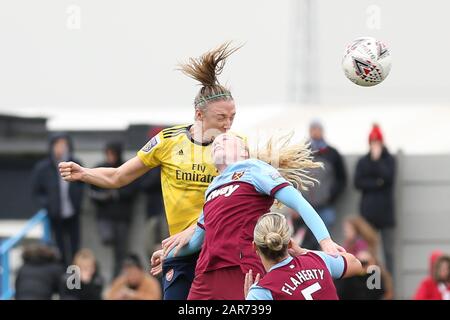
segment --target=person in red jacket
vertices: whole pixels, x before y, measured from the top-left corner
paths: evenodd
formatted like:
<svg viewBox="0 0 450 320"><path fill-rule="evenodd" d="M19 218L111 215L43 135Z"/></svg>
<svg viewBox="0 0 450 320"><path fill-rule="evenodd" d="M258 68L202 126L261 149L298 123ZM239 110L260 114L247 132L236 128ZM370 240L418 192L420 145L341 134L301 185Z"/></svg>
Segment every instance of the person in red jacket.
<svg viewBox="0 0 450 320"><path fill-rule="evenodd" d="M450 300L450 256L444 254L440 251L433 251L430 257L430 275L425 278L420 284L414 296L414 300Z"/></svg>

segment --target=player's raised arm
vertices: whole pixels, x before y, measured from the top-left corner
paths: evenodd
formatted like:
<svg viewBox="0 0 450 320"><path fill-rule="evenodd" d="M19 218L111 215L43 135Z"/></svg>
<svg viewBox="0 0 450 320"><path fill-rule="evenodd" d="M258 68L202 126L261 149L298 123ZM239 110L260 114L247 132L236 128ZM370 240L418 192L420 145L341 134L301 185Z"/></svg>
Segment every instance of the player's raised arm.
<svg viewBox="0 0 450 320"><path fill-rule="evenodd" d="M301 194L298 190L291 186L288 186L281 189L275 193L275 198L285 205L296 211L303 219L308 227L313 233L316 239L319 243L323 251L330 254L336 254L339 252L345 251L345 249L338 245L332 240L328 231L323 221L315 210Z"/></svg>
<svg viewBox="0 0 450 320"><path fill-rule="evenodd" d="M167 258L171 258L177 256L188 256L200 251L204 240L205 232L203 224L204 224L204 216L202 212L196 224L179 233L164 240L162 243L163 248L154 252L151 258L151 275L156 276L162 272L162 267L163 261Z"/></svg>
<svg viewBox="0 0 450 320"><path fill-rule="evenodd" d="M130 183L147 172L150 168L144 164L140 158L136 156L117 168L85 168L74 162L61 162L59 165L59 170L61 177L65 180L70 182L75 181L80 181L103 188L119 188Z"/></svg>
<svg viewBox="0 0 450 320"><path fill-rule="evenodd" d="M364 273L361 263L354 255L346 252L340 252L337 256L333 256L319 251L311 251L313 252L321 257L324 261L333 278L337 279L355 276Z"/></svg>
<svg viewBox="0 0 450 320"><path fill-rule="evenodd" d="M170 244L163 242L163 248L165 257L187 256L200 251L203 243L205 234L204 225L204 215L202 211L197 222L197 225L193 227L192 226L180 233L182 237L177 237L177 240Z"/></svg>
<svg viewBox="0 0 450 320"><path fill-rule="evenodd" d="M321 168L323 164L314 161L309 146L305 144L290 144L293 132L283 137L270 139L264 152L260 150L256 151L256 157L267 164L274 163L275 167L271 165L262 166L264 165L255 166L252 171L253 182L257 190L262 193L271 195L279 201L297 212L303 219L318 241L324 251L331 254L336 254L341 251L346 250L333 242L323 221L316 211L306 200L298 190L306 190L318 181L308 175L309 170L316 168Z"/></svg>

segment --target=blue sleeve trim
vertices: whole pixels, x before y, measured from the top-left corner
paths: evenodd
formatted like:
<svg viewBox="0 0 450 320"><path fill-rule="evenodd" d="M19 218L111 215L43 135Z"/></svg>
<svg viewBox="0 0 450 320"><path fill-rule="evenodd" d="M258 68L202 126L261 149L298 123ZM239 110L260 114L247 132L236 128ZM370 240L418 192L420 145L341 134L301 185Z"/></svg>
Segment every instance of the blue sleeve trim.
<svg viewBox="0 0 450 320"><path fill-rule="evenodd" d="M331 275L334 279L338 279L342 278L345 274L347 268L347 264L346 259L342 256L341 255L335 256L329 255L323 252L319 251L312 251L313 253L317 255L323 260L327 267Z"/></svg>
<svg viewBox="0 0 450 320"><path fill-rule="evenodd" d="M285 205L296 211L302 218L308 227L312 232L319 243L322 240L331 237L323 221L313 207L309 203L301 194L299 191L292 186L287 186L277 191L274 196L279 201Z"/></svg>
<svg viewBox="0 0 450 320"><path fill-rule="evenodd" d="M340 279L344 277L347 271L348 263L347 264L347 259L345 257L341 256L344 264L344 267L340 277L338 278Z"/></svg>
<svg viewBox="0 0 450 320"><path fill-rule="evenodd" d="M205 229L204 225L199 222L197 222L197 226L204 230L205 230Z"/></svg>
<svg viewBox="0 0 450 320"><path fill-rule="evenodd" d="M250 289L247 295L246 300L274 300L270 291L270 290L260 287L256 285L253 285Z"/></svg>
<svg viewBox="0 0 450 320"><path fill-rule="evenodd" d="M289 186L291 185L287 182L283 182L285 183L281 183L281 184L276 186L271 190L270 195L271 196L273 197L275 193L285 187Z"/></svg>

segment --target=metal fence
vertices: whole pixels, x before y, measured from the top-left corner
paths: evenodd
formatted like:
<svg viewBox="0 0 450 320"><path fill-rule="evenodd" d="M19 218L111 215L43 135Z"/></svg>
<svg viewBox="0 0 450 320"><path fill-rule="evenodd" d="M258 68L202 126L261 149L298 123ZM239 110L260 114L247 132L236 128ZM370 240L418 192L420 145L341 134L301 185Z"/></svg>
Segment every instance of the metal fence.
<svg viewBox="0 0 450 320"><path fill-rule="evenodd" d="M10 263L9 258L11 250L24 239L33 228L40 224L43 224L43 234L42 241L49 243L51 239L50 229L50 225L46 210L40 210L32 217L20 231L19 233L3 241L0 245L0 262L1 268L0 272L1 276L0 283L0 299L3 300L11 299L14 295L15 291L11 288L10 277Z"/></svg>

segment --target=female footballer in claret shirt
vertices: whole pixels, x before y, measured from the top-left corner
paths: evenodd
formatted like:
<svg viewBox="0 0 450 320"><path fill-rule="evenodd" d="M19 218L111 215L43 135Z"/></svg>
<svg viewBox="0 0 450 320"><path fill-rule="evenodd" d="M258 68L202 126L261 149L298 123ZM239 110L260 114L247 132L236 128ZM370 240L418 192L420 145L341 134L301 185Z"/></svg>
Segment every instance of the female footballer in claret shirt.
<svg viewBox="0 0 450 320"><path fill-rule="evenodd" d="M246 273L250 270L263 274L264 268L252 245L254 228L259 217L268 212L276 199L299 213L313 233L324 251L333 254L345 250L332 241L329 233L320 217L296 188L302 189L313 183L313 179L309 178L306 173L307 169L319 167L319 163L313 162L308 148L303 145L289 145L290 135L279 141L272 140L264 150L260 149L254 159L250 159L246 143L235 134L220 134L213 142L212 157L220 175L215 178L205 193L205 202L194 235L186 235L190 240L187 245L179 244L175 241L166 251L162 250L155 252L152 258L153 274L158 274L165 252L171 258L174 253L178 256L189 255L201 249L195 272L195 276L188 299L244 299L243 288ZM276 154L279 161L276 169L269 164Z"/></svg>

